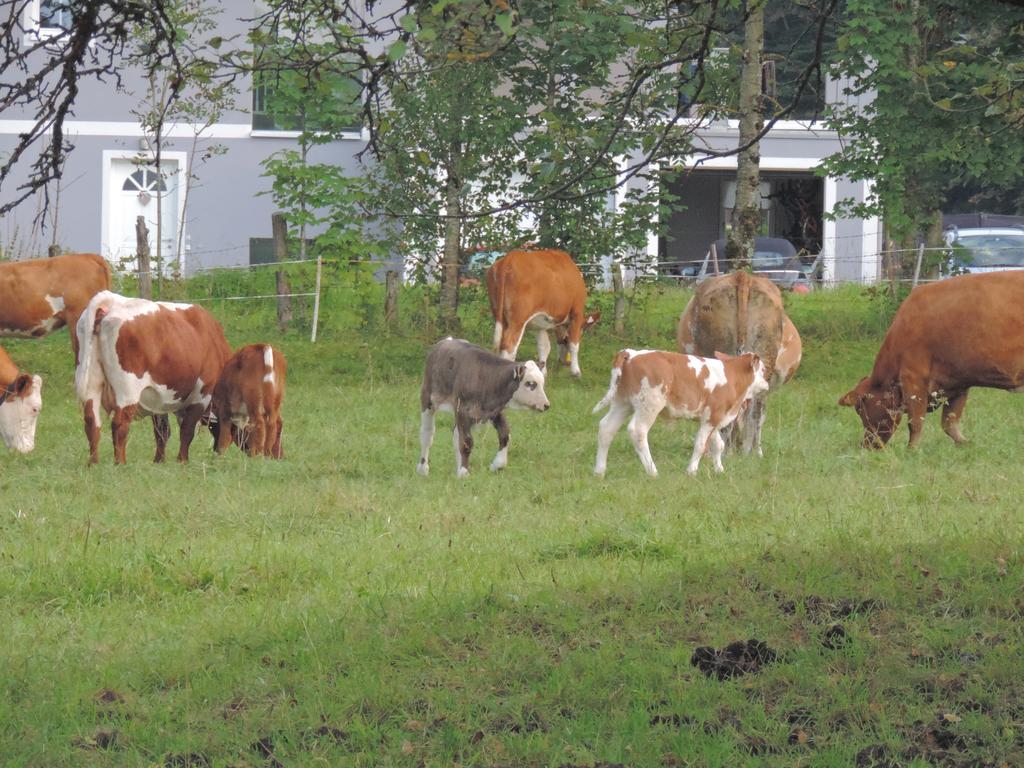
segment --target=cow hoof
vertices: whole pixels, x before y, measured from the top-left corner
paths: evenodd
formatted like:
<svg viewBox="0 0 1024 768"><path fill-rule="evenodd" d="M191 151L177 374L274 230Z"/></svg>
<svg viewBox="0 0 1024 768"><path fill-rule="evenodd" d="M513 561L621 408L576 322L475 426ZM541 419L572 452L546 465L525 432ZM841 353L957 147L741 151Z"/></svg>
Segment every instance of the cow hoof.
<svg viewBox="0 0 1024 768"><path fill-rule="evenodd" d="M421 463L417 465L416 471L420 476L427 477L429 474L429 465L421 462Z"/></svg>
<svg viewBox="0 0 1024 768"><path fill-rule="evenodd" d="M697 474L697 468L695 467L693 468L689 468L686 470L686 474L691 477L695 477Z"/></svg>
<svg viewBox="0 0 1024 768"><path fill-rule="evenodd" d="M595 468L594 473L593 473L595 477L600 478L604 478L606 473L605 474L605 470L600 470Z"/></svg>
<svg viewBox="0 0 1024 768"><path fill-rule="evenodd" d="M500 471L506 468L507 464L503 462L492 462L490 465L490 470L494 472Z"/></svg>
<svg viewBox="0 0 1024 768"><path fill-rule="evenodd" d="M459 479L468 477L470 473L468 469L464 467L459 467L456 474Z"/></svg>

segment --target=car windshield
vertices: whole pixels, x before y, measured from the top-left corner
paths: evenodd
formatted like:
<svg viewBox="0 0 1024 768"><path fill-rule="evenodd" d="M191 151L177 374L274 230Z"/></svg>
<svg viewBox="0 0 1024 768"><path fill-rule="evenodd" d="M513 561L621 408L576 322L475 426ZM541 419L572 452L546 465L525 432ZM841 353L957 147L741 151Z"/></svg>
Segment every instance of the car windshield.
<svg viewBox="0 0 1024 768"><path fill-rule="evenodd" d="M753 258L753 268L756 270L761 270L780 269L785 267L789 258L786 254L773 250L756 249Z"/></svg>
<svg viewBox="0 0 1024 768"><path fill-rule="evenodd" d="M1007 235L986 235L964 236L957 239L955 245L964 247L969 253L969 266L980 267L1024 267L1024 234L1019 236Z"/></svg>

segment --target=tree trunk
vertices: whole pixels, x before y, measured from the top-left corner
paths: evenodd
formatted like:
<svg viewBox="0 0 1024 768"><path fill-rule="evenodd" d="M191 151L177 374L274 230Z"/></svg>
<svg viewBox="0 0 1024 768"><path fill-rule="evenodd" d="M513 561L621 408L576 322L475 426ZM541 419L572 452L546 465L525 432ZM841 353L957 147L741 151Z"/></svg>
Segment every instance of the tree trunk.
<svg viewBox="0 0 1024 768"><path fill-rule="evenodd" d="M277 310L279 328L282 332L286 330L292 319L292 312L289 281L283 269L277 269L276 274ZM276 212L272 217L272 229L276 262L286 261L288 257L287 234L287 225L284 215Z"/></svg>
<svg viewBox="0 0 1024 768"><path fill-rule="evenodd" d="M140 297L146 299L152 299L151 265L148 238L148 232L145 222L145 217L140 215L136 219L137 257L138 280Z"/></svg>
<svg viewBox="0 0 1024 768"><path fill-rule="evenodd" d="M736 195L732 220L732 230L729 235L726 254L734 269L749 269L752 263L754 241L761 225L761 205L759 183L759 142L755 142L738 154ZM743 146L751 142L763 127L762 58L764 39L764 0L747 0L746 6L747 16L744 28L744 49L740 88L740 112L739 145Z"/></svg>
<svg viewBox="0 0 1024 768"><path fill-rule="evenodd" d="M457 311L458 307L459 278L458 274L461 236L461 214L460 183L453 171L449 170L446 183L446 221L444 247L442 265L442 282L440 300L440 312L442 324L446 330L455 330L458 325Z"/></svg>

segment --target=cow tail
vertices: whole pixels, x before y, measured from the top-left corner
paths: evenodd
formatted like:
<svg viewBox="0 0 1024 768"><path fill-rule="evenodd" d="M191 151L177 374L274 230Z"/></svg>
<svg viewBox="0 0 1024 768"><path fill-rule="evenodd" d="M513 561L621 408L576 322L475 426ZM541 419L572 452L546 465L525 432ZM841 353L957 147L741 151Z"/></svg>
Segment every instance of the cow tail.
<svg viewBox="0 0 1024 768"><path fill-rule="evenodd" d="M747 340L747 332L748 310L750 291L750 274L741 269L737 274L737 340L737 352L741 354L745 351L745 347Z"/></svg>
<svg viewBox="0 0 1024 768"><path fill-rule="evenodd" d="M622 350L616 354L613 361L611 373L609 389L603 398L591 410L594 415L610 405L616 395L623 365L627 362L630 356L629 350Z"/></svg>
<svg viewBox="0 0 1024 768"><path fill-rule="evenodd" d="M89 384L92 379L92 367L100 364L99 359L97 319L96 318L98 310L107 303L108 292L104 291L94 296L78 319L74 332L78 341L79 353L79 359L75 374L75 387L77 396L81 402L85 402L89 396Z"/></svg>

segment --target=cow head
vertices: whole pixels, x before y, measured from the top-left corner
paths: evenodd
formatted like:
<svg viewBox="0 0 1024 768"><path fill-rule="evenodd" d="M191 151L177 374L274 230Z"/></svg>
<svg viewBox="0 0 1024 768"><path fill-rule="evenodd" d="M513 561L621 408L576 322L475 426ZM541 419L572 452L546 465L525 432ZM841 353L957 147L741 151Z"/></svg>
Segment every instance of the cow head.
<svg viewBox="0 0 1024 768"><path fill-rule="evenodd" d="M21 374L0 393L0 437L8 448L23 453L30 453L34 448L36 425L42 402L41 394L42 380L38 375Z"/></svg>
<svg viewBox="0 0 1024 768"><path fill-rule="evenodd" d="M753 381L749 391L751 396L756 396L769 390L769 384L766 377L766 368L763 360L756 354L749 353L750 364L753 375Z"/></svg>
<svg viewBox="0 0 1024 768"><path fill-rule="evenodd" d="M889 441L900 423L902 415L902 401L901 390L898 384L887 386L872 383L869 377L865 377L838 401L839 406L853 406L860 417L864 427L863 447L880 449Z"/></svg>
<svg viewBox="0 0 1024 768"><path fill-rule="evenodd" d="M559 359L563 365L570 365L569 339L568 334L569 324L556 326L554 330L558 347L558 355ZM601 316L600 309L587 315L582 326L582 331L586 331L598 322Z"/></svg>
<svg viewBox="0 0 1024 768"><path fill-rule="evenodd" d="M766 376L766 367L759 355L750 352L737 356L715 351L713 356L724 363L733 360L744 361L749 367L753 377L747 393L747 398L753 398L769 390L770 386Z"/></svg>
<svg viewBox="0 0 1024 768"><path fill-rule="evenodd" d="M508 406L514 409L532 409L545 412L550 406L544 390L545 377L543 372L536 362L530 360L516 365L512 369L513 381L517 385Z"/></svg>

